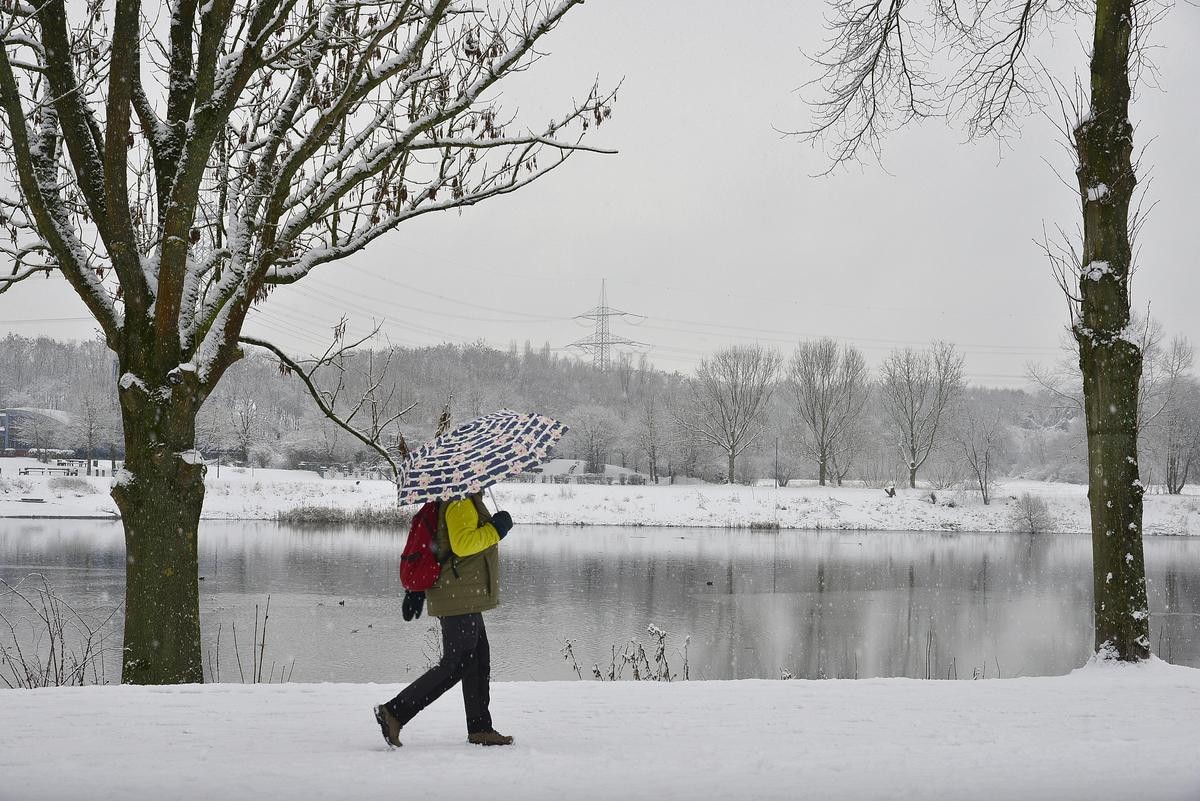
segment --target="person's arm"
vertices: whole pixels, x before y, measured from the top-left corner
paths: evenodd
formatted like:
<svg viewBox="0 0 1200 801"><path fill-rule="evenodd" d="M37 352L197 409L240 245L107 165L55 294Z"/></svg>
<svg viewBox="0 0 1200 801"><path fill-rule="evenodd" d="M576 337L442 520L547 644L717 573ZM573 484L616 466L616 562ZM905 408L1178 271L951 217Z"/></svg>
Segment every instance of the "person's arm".
<svg viewBox="0 0 1200 801"><path fill-rule="evenodd" d="M452 501L446 509L446 523L451 549L456 556L463 558L479 553L497 544L500 540L500 536L496 528L491 523L479 524L479 516L472 501L468 499Z"/></svg>

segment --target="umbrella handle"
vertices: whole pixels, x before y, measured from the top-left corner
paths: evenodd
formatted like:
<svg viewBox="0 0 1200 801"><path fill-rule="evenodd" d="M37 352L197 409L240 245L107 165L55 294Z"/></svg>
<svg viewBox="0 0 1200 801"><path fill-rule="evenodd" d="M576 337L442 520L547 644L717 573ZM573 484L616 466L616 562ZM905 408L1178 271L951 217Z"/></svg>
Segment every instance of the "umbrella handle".
<svg viewBox="0 0 1200 801"><path fill-rule="evenodd" d="M487 489L488 494L493 504L493 511L498 511L500 510L493 493L490 485Z"/></svg>

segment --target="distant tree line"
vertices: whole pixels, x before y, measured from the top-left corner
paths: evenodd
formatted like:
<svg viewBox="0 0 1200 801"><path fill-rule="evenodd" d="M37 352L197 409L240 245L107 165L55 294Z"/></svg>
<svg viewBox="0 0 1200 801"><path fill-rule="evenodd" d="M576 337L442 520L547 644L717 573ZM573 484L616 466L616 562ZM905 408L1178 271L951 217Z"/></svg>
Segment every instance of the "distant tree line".
<svg viewBox="0 0 1200 801"><path fill-rule="evenodd" d="M1031 368L1030 389L1000 389L966 385L963 356L948 342L892 351L873 372L861 351L848 343L819 339L800 343L786 355L760 346L733 346L713 353L690 375L657 370L646 356L620 355L608 373L532 343L500 350L481 344L395 349L386 363L385 383L392 391L380 415L416 404L399 427L408 444L431 438L446 400L456 421L502 407L534 410L560 418L572 428L556 455L582 460L588 473L612 464L643 472L653 481L789 481L814 479L823 484L895 485L975 488L988 501L998 479L1009 477L1083 482L1087 467L1080 382L1069 353L1060 364ZM378 457L314 409L304 389L268 356L254 353L237 364L205 404L198 418L197 446L208 457L257 466L369 465ZM67 448L99 458L122 448L111 356L100 342L67 342L11 335L0 341L0 408L46 408L67 413L70 424L11 433L43 448ZM1200 472L1200 386L1192 374L1192 348L1184 339L1167 340L1157 323L1140 322L1147 360L1141 395L1142 471L1144 483L1176 494ZM350 358L341 375L347 399L360 397L370 373L386 361L366 350Z"/></svg>

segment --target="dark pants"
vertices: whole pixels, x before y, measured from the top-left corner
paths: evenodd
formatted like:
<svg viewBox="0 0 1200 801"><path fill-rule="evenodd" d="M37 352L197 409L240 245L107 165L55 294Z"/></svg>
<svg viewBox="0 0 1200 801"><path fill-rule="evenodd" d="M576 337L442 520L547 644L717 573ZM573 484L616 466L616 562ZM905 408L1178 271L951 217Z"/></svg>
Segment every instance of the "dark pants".
<svg viewBox="0 0 1200 801"><path fill-rule="evenodd" d="M490 653L482 613L441 617L443 653L440 661L414 681L386 705L404 726L419 712L438 698L455 684L461 681L468 733L492 730L492 722L489 710Z"/></svg>

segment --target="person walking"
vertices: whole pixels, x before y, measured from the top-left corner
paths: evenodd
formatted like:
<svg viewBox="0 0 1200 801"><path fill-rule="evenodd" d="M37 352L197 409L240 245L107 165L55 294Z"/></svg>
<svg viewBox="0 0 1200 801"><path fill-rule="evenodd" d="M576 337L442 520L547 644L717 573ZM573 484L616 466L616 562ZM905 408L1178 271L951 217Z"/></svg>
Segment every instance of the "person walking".
<svg viewBox="0 0 1200 801"><path fill-rule="evenodd" d="M512 517L507 511L488 512L479 493L439 503L437 538L437 557L445 562L437 581L426 593L429 615L441 618L442 654L440 661L389 701L374 708L375 717L387 745L400 748L399 732L421 711L457 683L461 682L469 743L481 745L512 745L513 739L494 730L490 713L490 650L482 613L497 607L499 600L499 544L512 528Z"/></svg>

